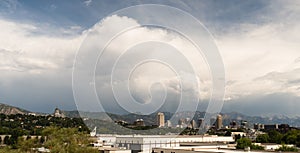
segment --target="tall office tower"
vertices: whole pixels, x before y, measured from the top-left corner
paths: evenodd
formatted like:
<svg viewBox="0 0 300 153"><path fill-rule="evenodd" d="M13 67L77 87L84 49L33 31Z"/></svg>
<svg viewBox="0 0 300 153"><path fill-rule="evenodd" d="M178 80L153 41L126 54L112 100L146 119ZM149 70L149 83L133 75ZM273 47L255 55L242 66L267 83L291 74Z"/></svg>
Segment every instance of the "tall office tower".
<svg viewBox="0 0 300 153"><path fill-rule="evenodd" d="M170 120L167 120L166 123L166 127L172 127L172 124Z"/></svg>
<svg viewBox="0 0 300 153"><path fill-rule="evenodd" d="M194 129L198 128L197 124L195 120L191 120L191 122L190 123L192 128Z"/></svg>
<svg viewBox="0 0 300 153"><path fill-rule="evenodd" d="M203 128L205 126L201 124L205 123L204 122L204 118L199 118L198 121L198 126L200 129L202 125Z"/></svg>
<svg viewBox="0 0 300 153"><path fill-rule="evenodd" d="M160 112L157 114L157 123L158 127L164 127L165 117L164 119L164 114Z"/></svg>
<svg viewBox="0 0 300 153"><path fill-rule="evenodd" d="M222 124L222 116L220 114L217 116L216 127L217 129L221 129L223 125Z"/></svg>

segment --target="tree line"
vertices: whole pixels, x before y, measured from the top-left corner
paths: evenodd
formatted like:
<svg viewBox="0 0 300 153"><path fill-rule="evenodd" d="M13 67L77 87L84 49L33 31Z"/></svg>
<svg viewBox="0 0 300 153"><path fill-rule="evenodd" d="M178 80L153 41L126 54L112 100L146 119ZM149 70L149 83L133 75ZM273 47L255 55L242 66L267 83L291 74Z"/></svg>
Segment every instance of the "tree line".
<svg viewBox="0 0 300 153"><path fill-rule="evenodd" d="M66 117L64 118L54 117L50 115L46 116L38 116L19 114L10 115L0 114L0 135L6 135L3 140L0 137L0 144L4 144L12 146L13 148L17 148L18 138L23 136L27 136L28 140L31 136L40 136L36 138L40 141L45 141L42 139L45 139L42 133L45 128L53 126L55 127L62 128L76 128L81 132L90 132L88 127L86 126L81 118L70 118Z"/></svg>
<svg viewBox="0 0 300 153"><path fill-rule="evenodd" d="M50 152L57 153L95 153L99 151L89 145L92 141L86 131L80 131L79 128L65 128L50 126L42 130L42 135L44 138L43 142L41 137L40 139L39 139L28 137L25 140L23 137L19 137L14 147L13 146L9 146L0 150L0 153L4 152L7 153L31 152L35 152L36 148L44 147L45 148L50 150Z"/></svg>
<svg viewBox="0 0 300 153"><path fill-rule="evenodd" d="M256 142L263 143L269 143L286 144L293 144L297 146L298 147L300 147L300 130L291 130L285 133L281 133L275 130L270 130L269 132L268 130L266 134L258 135L256 139Z"/></svg>

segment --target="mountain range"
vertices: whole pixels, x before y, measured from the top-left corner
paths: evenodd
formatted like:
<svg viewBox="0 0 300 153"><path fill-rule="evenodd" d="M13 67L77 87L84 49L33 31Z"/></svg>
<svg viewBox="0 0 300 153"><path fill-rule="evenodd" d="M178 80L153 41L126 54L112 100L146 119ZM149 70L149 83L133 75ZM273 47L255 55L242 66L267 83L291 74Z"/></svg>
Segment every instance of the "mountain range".
<svg viewBox="0 0 300 153"><path fill-rule="evenodd" d="M29 111L27 111L27 110L12 106L4 104L1 104L0 102L0 114L4 114L8 115L15 114L27 114L31 112Z"/></svg>
<svg viewBox="0 0 300 153"><path fill-rule="evenodd" d="M290 117L281 115L265 116L250 116L237 112L231 112L227 113L222 113L223 124L228 126L231 121L235 121L238 123L243 120L247 121L249 125L253 125L254 123L269 124L288 124L294 127L300 127L300 117ZM156 113L148 115L128 114L124 115L102 112L86 112L80 111L80 112L76 110L70 111L63 110L64 115L71 118L78 117L95 119L108 121L112 120L116 121L121 120L125 121L129 123L133 123L137 119L143 119L146 125L152 125L156 123ZM4 114L8 115L15 114L25 114L34 113L38 115L44 115L47 113L42 113L32 112L21 108L0 103L0 114ZM203 117L205 113L197 111L198 112L179 112L174 114L169 112L164 112L165 118L167 121L171 118L178 120L183 116L187 116L192 115L194 120L196 120Z"/></svg>

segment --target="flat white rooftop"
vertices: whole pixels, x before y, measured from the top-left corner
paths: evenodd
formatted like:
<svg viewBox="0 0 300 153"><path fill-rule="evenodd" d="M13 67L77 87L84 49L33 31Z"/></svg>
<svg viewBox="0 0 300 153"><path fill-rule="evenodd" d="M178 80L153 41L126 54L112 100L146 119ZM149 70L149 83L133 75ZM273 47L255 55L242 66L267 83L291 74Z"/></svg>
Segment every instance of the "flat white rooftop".
<svg viewBox="0 0 300 153"><path fill-rule="evenodd" d="M246 153L244 152L253 153L271 153L268 151L248 151L240 150L230 149L222 148L225 146L202 146L198 147L167 147L153 148L154 151L160 153L162 150L165 153L169 153L173 152L180 153Z"/></svg>

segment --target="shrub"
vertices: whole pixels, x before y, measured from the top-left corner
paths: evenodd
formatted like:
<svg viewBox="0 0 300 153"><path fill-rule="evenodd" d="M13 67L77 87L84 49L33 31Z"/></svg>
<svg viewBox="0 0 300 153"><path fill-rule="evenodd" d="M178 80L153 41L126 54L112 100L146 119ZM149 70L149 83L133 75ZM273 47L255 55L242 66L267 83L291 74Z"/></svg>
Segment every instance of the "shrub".
<svg viewBox="0 0 300 153"><path fill-rule="evenodd" d="M287 151L294 152L298 152L298 149L295 147L291 147L284 145L281 146L281 147L275 150L276 151Z"/></svg>

